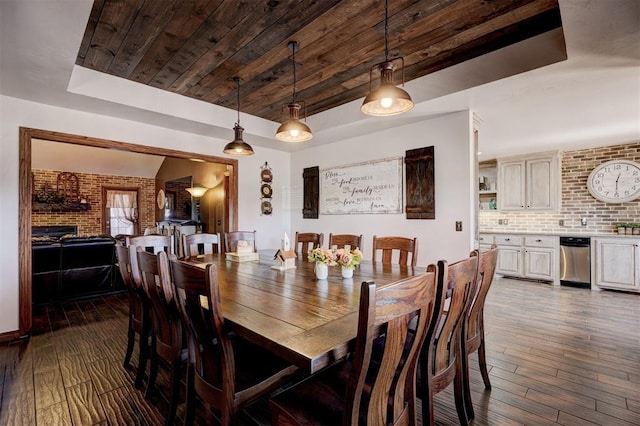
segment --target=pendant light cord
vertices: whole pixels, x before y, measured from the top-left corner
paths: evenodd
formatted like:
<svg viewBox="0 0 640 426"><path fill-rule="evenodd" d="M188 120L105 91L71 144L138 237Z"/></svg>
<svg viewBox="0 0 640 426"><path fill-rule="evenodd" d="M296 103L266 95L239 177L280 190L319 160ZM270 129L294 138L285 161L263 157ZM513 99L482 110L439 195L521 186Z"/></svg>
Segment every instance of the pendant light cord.
<svg viewBox="0 0 640 426"><path fill-rule="evenodd" d="M239 78L235 78L237 85L237 125L240 125L240 80Z"/></svg>
<svg viewBox="0 0 640 426"><path fill-rule="evenodd" d="M296 71L295 52L297 44L295 41L292 45L292 52L293 72L293 103L296 103L296 82L297 78L296 77Z"/></svg>
<svg viewBox="0 0 640 426"><path fill-rule="evenodd" d="M385 62L388 62L389 53L388 48L388 33L389 29L388 22L388 0L385 0L385 22L384 33L385 53Z"/></svg>

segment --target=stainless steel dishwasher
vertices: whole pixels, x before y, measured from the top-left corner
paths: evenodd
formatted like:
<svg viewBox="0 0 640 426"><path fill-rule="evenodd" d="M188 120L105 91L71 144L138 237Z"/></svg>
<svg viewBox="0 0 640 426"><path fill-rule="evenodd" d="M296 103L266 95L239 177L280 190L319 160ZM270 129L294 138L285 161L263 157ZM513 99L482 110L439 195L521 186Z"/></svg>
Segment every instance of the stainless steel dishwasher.
<svg viewBox="0 0 640 426"><path fill-rule="evenodd" d="M591 269L590 256L590 238L586 237L560 237L560 285L587 288L591 287L590 273Z"/></svg>

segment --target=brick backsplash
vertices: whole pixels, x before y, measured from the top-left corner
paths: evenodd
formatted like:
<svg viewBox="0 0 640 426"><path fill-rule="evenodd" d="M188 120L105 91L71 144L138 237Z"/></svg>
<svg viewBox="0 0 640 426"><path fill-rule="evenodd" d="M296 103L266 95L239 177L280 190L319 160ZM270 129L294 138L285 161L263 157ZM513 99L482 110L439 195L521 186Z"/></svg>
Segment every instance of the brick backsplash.
<svg viewBox="0 0 640 426"><path fill-rule="evenodd" d="M636 143L562 152L562 205L559 211L534 212L530 211L511 211L507 212L479 210L479 232L537 232L567 234L594 234L615 232L614 225L620 222L640 222L640 200L618 204L604 203L592 197L587 188L586 181L592 169L605 161L622 158L640 162L640 141ZM501 219L508 219L508 225L501 225L497 222ZM581 218L587 218L587 227L581 226ZM559 225L560 219L564 220L564 226Z"/></svg>
<svg viewBox="0 0 640 426"><path fill-rule="evenodd" d="M32 212L32 226L61 225L77 225L79 235L95 235L104 233L103 226L102 186L117 187L140 188L139 213L140 229L155 226L155 179L149 178L103 175L83 173L73 173L79 178L79 191L82 196L87 198L90 204L90 210L79 212L60 212L54 213ZM36 192L45 184L49 184L52 188L56 188L57 177L62 171L42 170L32 170L34 179L33 187Z"/></svg>

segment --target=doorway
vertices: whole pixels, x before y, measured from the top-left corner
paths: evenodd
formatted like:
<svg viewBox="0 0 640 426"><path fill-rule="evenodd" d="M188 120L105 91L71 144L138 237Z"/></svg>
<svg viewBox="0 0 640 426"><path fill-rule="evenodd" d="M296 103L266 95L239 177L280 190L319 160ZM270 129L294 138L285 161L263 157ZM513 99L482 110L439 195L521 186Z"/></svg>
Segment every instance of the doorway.
<svg viewBox="0 0 640 426"><path fill-rule="evenodd" d="M116 149L130 152L148 154L185 159L194 159L226 165L229 173L228 180L228 188L225 198L225 211L228 212L227 230L236 230L238 218L238 189L237 160L233 159L135 144L50 131L21 127L19 142L19 288L19 329L15 332L5 334L4 338L11 339L23 337L30 333L32 324L32 263L31 230L32 194L33 179L31 169L32 139L112 149Z"/></svg>

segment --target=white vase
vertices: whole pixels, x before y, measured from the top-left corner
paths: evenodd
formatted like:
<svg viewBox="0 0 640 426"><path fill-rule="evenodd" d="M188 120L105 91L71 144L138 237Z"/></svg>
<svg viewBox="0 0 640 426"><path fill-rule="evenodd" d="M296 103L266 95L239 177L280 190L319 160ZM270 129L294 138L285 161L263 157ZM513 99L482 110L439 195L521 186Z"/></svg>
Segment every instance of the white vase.
<svg viewBox="0 0 640 426"><path fill-rule="evenodd" d="M320 262L316 262L315 265L315 274L317 279L319 280L323 280L327 279L328 275L328 265L324 263Z"/></svg>
<svg viewBox="0 0 640 426"><path fill-rule="evenodd" d="M341 268L342 277L345 278L352 278L354 270L352 268L348 268L343 266Z"/></svg>

